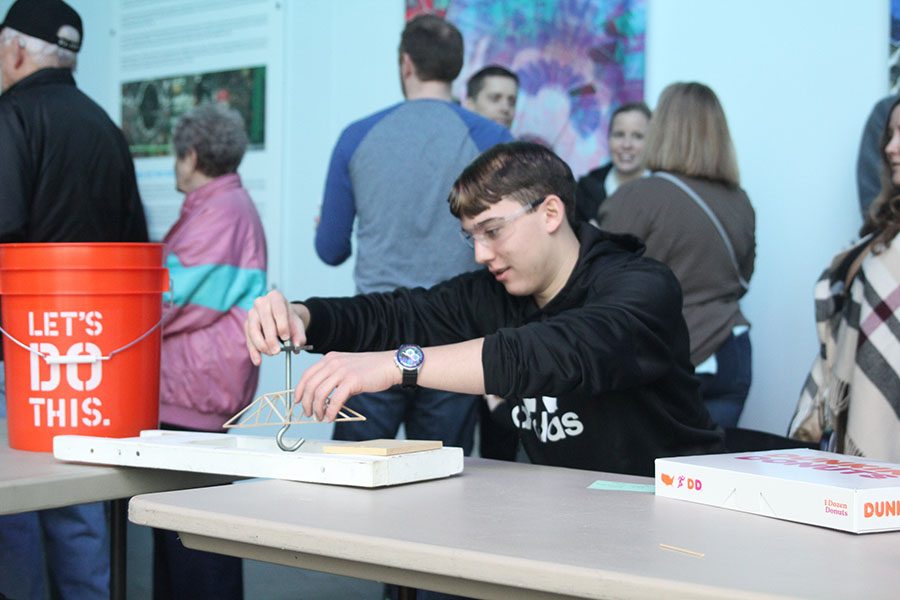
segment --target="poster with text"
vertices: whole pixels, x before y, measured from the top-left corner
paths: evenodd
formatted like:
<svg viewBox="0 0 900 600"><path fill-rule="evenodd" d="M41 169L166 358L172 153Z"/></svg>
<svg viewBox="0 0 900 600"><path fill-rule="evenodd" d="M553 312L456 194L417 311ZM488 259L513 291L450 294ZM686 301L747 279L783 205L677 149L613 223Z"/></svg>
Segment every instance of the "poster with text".
<svg viewBox="0 0 900 600"><path fill-rule="evenodd" d="M239 170L244 185L253 199L265 227L269 249L280 247L283 149L282 130L282 97L283 75L284 16L282 3L276 0L248 0L232 3L209 0L143 0L117 2L116 85L120 100L118 117L135 160L138 185L145 207L152 240L160 240L177 219L184 196L175 189L174 158L171 140L173 128L182 114L198 105L211 102L225 105L242 114L250 143ZM280 273L277 252L270 252L269 273Z"/></svg>
<svg viewBox="0 0 900 600"><path fill-rule="evenodd" d="M644 0L437 0L406 0L407 19L424 11L441 14L461 30L465 44L464 68L452 87L456 98L464 98L466 80L483 66L497 64L514 71L521 81L516 114L512 127L514 137L538 142L550 147L569 163L577 177L605 162L608 157L606 138L611 113L619 104L644 100L644 46L646 17Z"/></svg>

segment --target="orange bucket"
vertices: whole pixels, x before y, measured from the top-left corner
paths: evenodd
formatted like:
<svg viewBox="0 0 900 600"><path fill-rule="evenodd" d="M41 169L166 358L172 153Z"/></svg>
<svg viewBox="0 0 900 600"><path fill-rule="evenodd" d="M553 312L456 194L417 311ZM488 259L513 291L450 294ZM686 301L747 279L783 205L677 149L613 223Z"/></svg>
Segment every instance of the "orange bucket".
<svg viewBox="0 0 900 600"><path fill-rule="evenodd" d="M158 428L158 419L162 293L169 289L168 273L163 264L163 244L141 243L35 243L31 244L0 244L0 287L6 385L8 438L10 447L21 450L52 451L53 436L63 434L127 437L139 435L140 430Z"/></svg>

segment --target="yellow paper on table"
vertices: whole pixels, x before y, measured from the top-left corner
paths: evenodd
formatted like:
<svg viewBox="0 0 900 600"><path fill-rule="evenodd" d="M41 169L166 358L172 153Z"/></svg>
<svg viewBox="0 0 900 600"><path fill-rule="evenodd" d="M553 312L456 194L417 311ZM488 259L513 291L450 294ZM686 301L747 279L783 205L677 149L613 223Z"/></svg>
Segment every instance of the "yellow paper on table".
<svg viewBox="0 0 900 600"><path fill-rule="evenodd" d="M441 441L419 440L376 439L376 440L353 442L324 446L322 451L327 454L344 454L365 455L386 456L440 449L444 446Z"/></svg>

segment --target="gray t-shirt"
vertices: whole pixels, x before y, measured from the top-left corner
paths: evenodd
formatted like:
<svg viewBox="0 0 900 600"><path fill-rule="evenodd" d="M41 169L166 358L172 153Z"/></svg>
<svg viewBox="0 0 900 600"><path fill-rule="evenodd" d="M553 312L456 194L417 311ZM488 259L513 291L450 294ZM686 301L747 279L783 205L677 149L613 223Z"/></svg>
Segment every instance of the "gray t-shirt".
<svg viewBox="0 0 900 600"><path fill-rule="evenodd" d="M357 260L354 275L358 293L390 291L398 287L428 287L464 272L477 269L473 252L459 236L459 221L450 214L447 200L452 184L466 166L483 151L498 143L513 141L508 129L451 103L438 100L415 100L401 103L348 126L341 135L332 155L316 242L317 253L327 264L340 264L350 256L352 249L350 238L354 221L356 225Z"/></svg>

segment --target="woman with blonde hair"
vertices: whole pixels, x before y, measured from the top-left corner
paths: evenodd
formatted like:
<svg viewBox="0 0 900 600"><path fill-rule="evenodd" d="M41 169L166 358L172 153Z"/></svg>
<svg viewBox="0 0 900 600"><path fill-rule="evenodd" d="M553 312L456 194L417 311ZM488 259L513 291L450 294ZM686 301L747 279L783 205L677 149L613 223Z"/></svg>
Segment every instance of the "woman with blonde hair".
<svg viewBox="0 0 900 600"><path fill-rule="evenodd" d="M740 299L746 292L754 269L755 253L755 214L747 194L741 189L736 158L725 115L717 96L707 85L692 82L670 84L662 93L652 119L645 148L646 166L654 175L626 184L600 206L598 220L602 229L635 235L646 243L646 255L667 264L680 280L684 298L683 312L691 340L691 358L700 382L700 392L713 418L723 427L736 426L749 390L752 375L749 323L740 308Z"/></svg>

